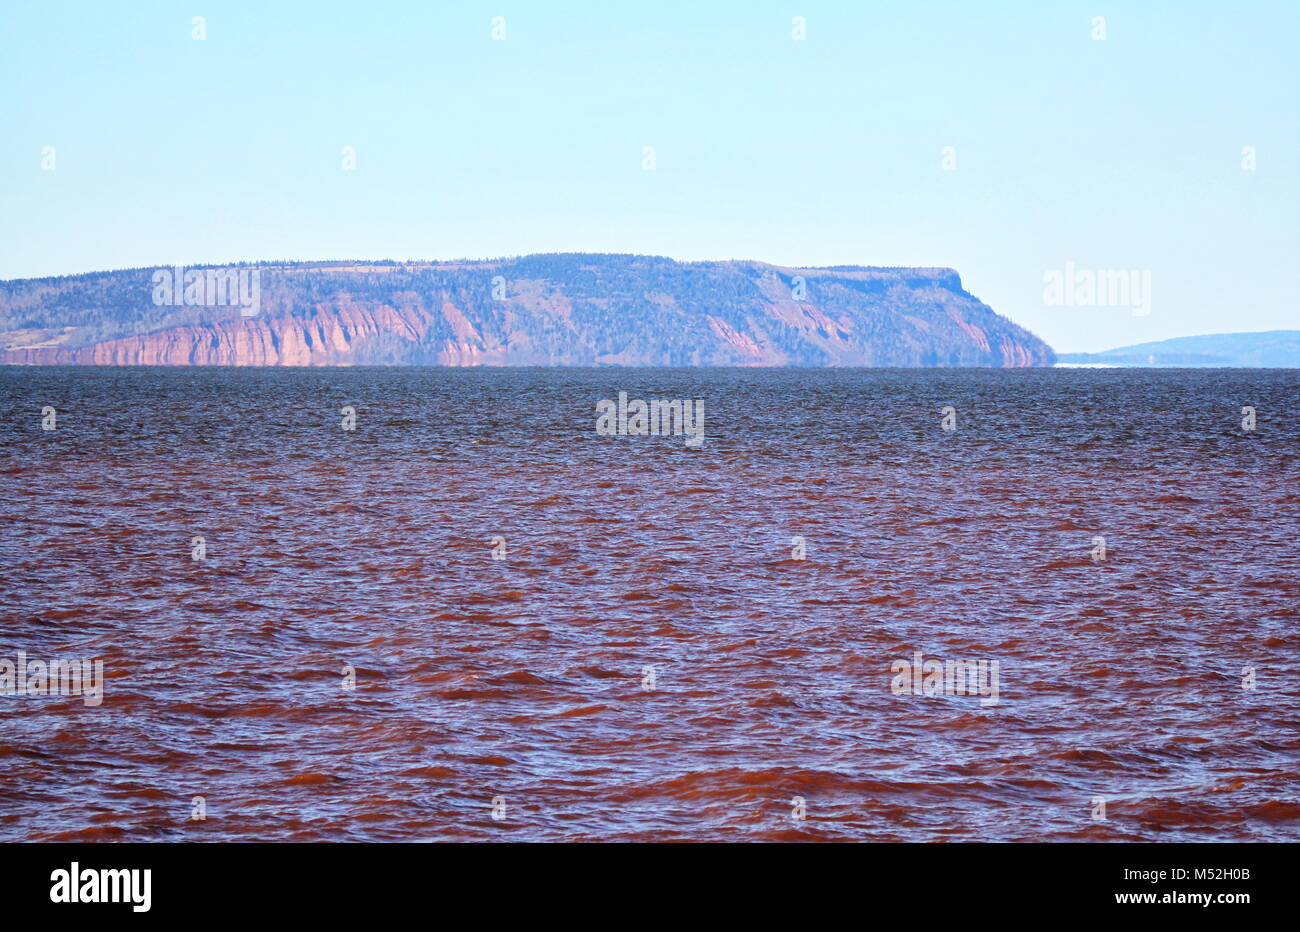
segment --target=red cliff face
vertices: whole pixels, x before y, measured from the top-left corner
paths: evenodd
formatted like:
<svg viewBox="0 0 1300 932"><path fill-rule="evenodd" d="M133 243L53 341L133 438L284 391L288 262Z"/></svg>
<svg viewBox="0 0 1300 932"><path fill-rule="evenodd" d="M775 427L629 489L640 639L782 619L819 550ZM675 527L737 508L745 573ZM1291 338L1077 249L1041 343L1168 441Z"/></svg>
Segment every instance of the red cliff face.
<svg viewBox="0 0 1300 932"><path fill-rule="evenodd" d="M297 366L396 365L674 365L1021 366L1050 365L1054 355L1045 344L964 292L955 273L941 269L789 269L748 262L689 263L639 256L559 255L490 262L415 265L311 264L261 267L262 307L256 316L242 318L237 307L157 307L148 300L148 269L0 284L0 364Z"/></svg>
<svg viewBox="0 0 1300 932"><path fill-rule="evenodd" d="M370 308L346 306L322 308L311 318L236 318L205 324L173 327L149 333L95 342L81 346L47 346L11 349L0 353L0 362L26 364L282 366L327 366L371 364L364 351L368 343L383 334L409 341L425 331L430 321L425 313L382 306ZM471 324L452 305L445 305L443 314L457 320L460 340L449 340L437 354L439 364L457 366L505 360L502 348L486 346Z"/></svg>

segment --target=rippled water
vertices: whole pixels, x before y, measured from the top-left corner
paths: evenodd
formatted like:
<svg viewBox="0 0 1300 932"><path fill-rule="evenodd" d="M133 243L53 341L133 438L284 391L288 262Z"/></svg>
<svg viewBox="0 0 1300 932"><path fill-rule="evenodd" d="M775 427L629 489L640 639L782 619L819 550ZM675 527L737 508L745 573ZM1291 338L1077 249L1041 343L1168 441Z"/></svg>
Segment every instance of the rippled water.
<svg viewBox="0 0 1300 932"><path fill-rule="evenodd" d="M277 370L0 368L0 658L102 658L106 677L103 705L57 696L0 696L0 838L80 840L553 839L1177 840L1300 839L1299 543L1300 374L1294 371L944 370ZM594 403L624 390L634 398L704 398L707 440L694 450L679 437L597 437ZM921 650L927 659L999 661L999 702L963 695L894 695L890 665ZM957 430L940 430L942 406L956 407ZM1257 430L1241 430L1242 406L1258 409ZM41 430L42 406L57 408L57 429ZM355 432L340 428L346 404L358 412ZM1091 559L1095 535L1106 537L1107 560ZM792 559L792 536L806 538L806 560ZM192 537L204 537L206 560L191 559ZM792 820L795 796L805 800L807 820ZM505 560L491 558L495 535L505 538ZM190 819L201 795L207 819Z"/></svg>

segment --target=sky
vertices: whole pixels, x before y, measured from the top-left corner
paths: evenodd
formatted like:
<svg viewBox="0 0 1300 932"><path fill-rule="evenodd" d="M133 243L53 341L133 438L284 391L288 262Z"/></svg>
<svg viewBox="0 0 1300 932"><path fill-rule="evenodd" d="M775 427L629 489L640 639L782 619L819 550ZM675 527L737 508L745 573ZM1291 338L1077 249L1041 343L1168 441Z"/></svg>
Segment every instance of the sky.
<svg viewBox="0 0 1300 932"><path fill-rule="evenodd" d="M0 15L0 280L119 268L279 259L459 259L570 251L644 253L686 260L746 258L787 265L951 266L971 293L1064 352L1089 351L1197 333L1300 329L1300 2L871 2L611 0L459 2L3 2ZM1070 268L1076 273L1125 271L1150 284L1147 308L1054 298L1045 283Z"/></svg>

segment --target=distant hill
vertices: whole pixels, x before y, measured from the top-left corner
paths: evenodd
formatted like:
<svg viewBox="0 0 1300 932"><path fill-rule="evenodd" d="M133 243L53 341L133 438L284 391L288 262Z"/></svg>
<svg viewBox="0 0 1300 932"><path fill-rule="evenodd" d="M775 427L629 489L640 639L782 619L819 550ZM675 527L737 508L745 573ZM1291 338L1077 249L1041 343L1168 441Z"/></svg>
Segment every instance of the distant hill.
<svg viewBox="0 0 1300 932"><path fill-rule="evenodd" d="M1236 367L1289 368L1300 367L1300 330L1280 330L1278 331L1214 334L1176 338L1118 348L1098 353L1058 354L1057 363L1067 365L1108 365L1126 367Z"/></svg>
<svg viewBox="0 0 1300 932"><path fill-rule="evenodd" d="M155 303L155 269L139 269L0 283L0 363L144 365L449 365L844 366L1051 366L1051 347L964 291L956 271L939 268L787 268L752 261L678 262L665 258L633 255L551 254L499 260L415 263L353 261L263 264L228 268L257 269L260 283L259 311L242 317L238 307Z"/></svg>

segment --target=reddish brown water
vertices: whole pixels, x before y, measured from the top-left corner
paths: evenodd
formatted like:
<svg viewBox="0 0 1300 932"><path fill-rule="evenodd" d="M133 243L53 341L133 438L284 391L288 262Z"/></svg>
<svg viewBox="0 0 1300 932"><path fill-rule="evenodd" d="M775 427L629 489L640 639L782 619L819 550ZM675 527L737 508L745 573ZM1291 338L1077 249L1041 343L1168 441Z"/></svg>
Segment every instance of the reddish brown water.
<svg viewBox="0 0 1300 932"><path fill-rule="evenodd" d="M0 658L102 658L106 679L102 706L63 696L0 696L0 838L77 840L432 839L1296 840L1300 835L1298 373L1281 371L191 370L0 369L0 559ZM707 441L695 451L678 438L596 437L595 401L630 396L705 399ZM928 659L999 661L999 703L964 695L894 695L890 665L921 650ZM956 406L957 431L940 430L940 407ZM343 404L356 405L357 431L340 429ZM1241 406L1258 408L1258 429L1241 430ZM41 430L41 406L58 408L57 430ZM807 560L792 560L791 536L807 538ZM1106 536L1107 561L1091 560L1093 536ZM192 536L205 537L206 560L191 560ZM492 560L492 536L505 537L507 558ZM206 820L190 820L194 796L205 798ZM793 797L804 798L808 819L792 821ZM356 690L343 689L343 666L355 668ZM1106 821L1092 819L1097 796L1106 798Z"/></svg>

